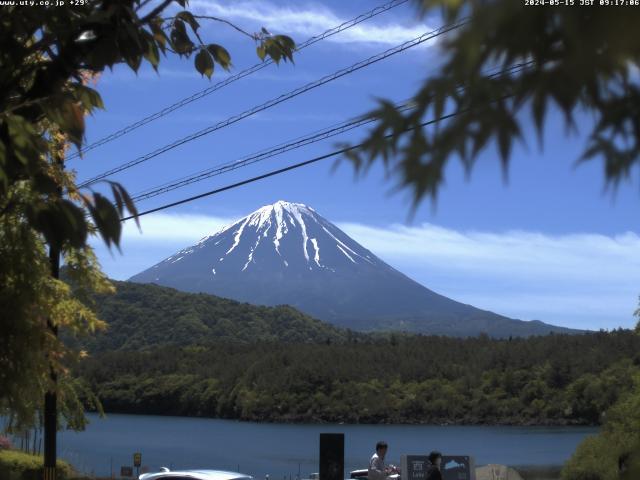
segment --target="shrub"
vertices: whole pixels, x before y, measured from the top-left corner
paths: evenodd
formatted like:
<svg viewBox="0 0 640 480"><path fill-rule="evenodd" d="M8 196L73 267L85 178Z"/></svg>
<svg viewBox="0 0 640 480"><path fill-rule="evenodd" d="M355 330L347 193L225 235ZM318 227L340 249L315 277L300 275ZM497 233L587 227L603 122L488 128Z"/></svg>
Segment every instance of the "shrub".
<svg viewBox="0 0 640 480"><path fill-rule="evenodd" d="M43 457L12 450L0 450L0 478L8 480L40 480L43 476ZM73 471L70 465L63 461L58 460L57 465L57 478L60 480L65 480L72 477Z"/></svg>
<svg viewBox="0 0 640 480"><path fill-rule="evenodd" d="M617 453L617 446L608 441L603 435L599 435L586 438L580 445L572 457L564 466L562 473L562 480L617 480L618 476Z"/></svg>

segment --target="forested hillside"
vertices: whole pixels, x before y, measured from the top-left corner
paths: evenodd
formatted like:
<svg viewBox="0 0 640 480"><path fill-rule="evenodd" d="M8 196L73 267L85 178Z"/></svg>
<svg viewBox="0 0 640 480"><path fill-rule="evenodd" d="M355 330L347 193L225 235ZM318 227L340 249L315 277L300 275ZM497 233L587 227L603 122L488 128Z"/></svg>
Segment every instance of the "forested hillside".
<svg viewBox="0 0 640 480"><path fill-rule="evenodd" d="M342 344L234 344L219 342L207 346L159 348L143 352L106 352L83 361L78 373L95 388L108 412L186 415L274 421L306 421L540 424L598 424L602 414L631 384L630 379L640 366L640 337L629 331L580 335L554 335L526 339L494 340L484 336L466 339L440 337L394 336L385 340L360 339L356 337Z"/></svg>
<svg viewBox="0 0 640 480"><path fill-rule="evenodd" d="M115 295L103 295L96 298L95 307L98 317L109 324L109 328L87 341L83 346L92 352L115 350L134 350L163 345L173 345L184 346L214 341L243 343L279 341L300 343L311 342L341 341L347 338L348 332L312 318L288 306L268 307L255 306L205 294L191 294L164 287L114 281L117 291Z"/></svg>

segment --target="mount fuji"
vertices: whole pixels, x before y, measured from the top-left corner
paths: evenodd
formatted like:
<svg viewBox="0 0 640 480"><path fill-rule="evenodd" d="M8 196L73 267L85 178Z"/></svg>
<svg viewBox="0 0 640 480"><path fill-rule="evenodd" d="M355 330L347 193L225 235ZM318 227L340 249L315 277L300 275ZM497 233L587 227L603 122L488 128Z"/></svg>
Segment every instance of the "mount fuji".
<svg viewBox="0 0 640 480"><path fill-rule="evenodd" d="M129 281L157 284L188 292L208 293L254 304L267 305L288 304L308 314L339 326L359 330L398 330L430 334L461 336L476 335L483 332L495 337L521 336L575 331L537 321L516 320L455 301L434 292L404 275L377 257L311 208L302 204L279 201L263 207L192 246L180 251L152 267L132 277Z"/></svg>

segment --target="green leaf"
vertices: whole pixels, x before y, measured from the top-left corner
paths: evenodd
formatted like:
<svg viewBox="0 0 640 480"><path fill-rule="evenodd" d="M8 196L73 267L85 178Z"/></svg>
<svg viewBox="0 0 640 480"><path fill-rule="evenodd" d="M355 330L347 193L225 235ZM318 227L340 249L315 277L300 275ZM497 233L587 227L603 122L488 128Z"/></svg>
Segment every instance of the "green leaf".
<svg viewBox="0 0 640 480"><path fill-rule="evenodd" d="M534 95L532 102L532 111L538 135L539 141L542 141L543 128L543 124L546 112L546 100L545 96L540 93Z"/></svg>
<svg viewBox="0 0 640 480"><path fill-rule="evenodd" d="M47 148L47 144L35 130L34 125L19 115L7 115L6 122L11 143L9 149L14 154L16 159L24 166L35 166L40 160L40 156L46 152Z"/></svg>
<svg viewBox="0 0 640 480"><path fill-rule="evenodd" d="M122 226L120 220L116 207L105 197L98 193L93 194L93 204L88 201L87 206L92 218L100 234L108 247L113 243L119 248L120 239Z"/></svg>
<svg viewBox="0 0 640 480"><path fill-rule="evenodd" d="M283 35L275 35L277 36L270 37L263 40L257 51L260 58L264 59L265 54L274 60L278 64L281 59L288 60L293 62L293 51L295 48L295 42L290 37Z"/></svg>
<svg viewBox="0 0 640 480"><path fill-rule="evenodd" d="M181 55L190 53L193 49L194 45L187 34L185 27L183 22L179 20L175 22L174 27L171 32L170 40L173 47L176 52Z"/></svg>
<svg viewBox="0 0 640 480"><path fill-rule="evenodd" d="M102 99L100 95L97 91L82 84L77 83L73 85L74 95L77 101L80 102L85 109L90 112L95 108L98 108L104 110L104 105Z"/></svg>
<svg viewBox="0 0 640 480"><path fill-rule="evenodd" d="M165 52L166 44L167 40L167 36L162 27L163 22L161 18L157 17L148 22L155 41L162 51Z"/></svg>
<svg viewBox="0 0 640 480"><path fill-rule="evenodd" d="M501 159L502 164L506 167L509 157L511 150L512 141L511 132L506 128L500 128L497 133L498 142Z"/></svg>
<svg viewBox="0 0 640 480"><path fill-rule="evenodd" d="M273 41L270 39L265 42L265 47L267 55L277 64L278 64L282 56L281 48Z"/></svg>
<svg viewBox="0 0 640 480"><path fill-rule="evenodd" d="M43 105L48 118L51 122L55 124L65 133L69 136L70 141L80 148L83 139L85 127L84 114L82 110L72 97L66 95L54 97L48 102Z"/></svg>
<svg viewBox="0 0 640 480"><path fill-rule="evenodd" d="M296 45L294 40L290 37L286 35L278 35L274 37L274 41L275 40L283 46L283 47L292 51L296 49Z"/></svg>
<svg viewBox="0 0 640 480"><path fill-rule="evenodd" d="M27 209L27 218L36 230L43 234L48 244L56 248L61 248L67 242L72 246L76 248L81 248L86 244L87 234L87 226L83 210L72 202L65 199L59 199L54 202L30 204Z"/></svg>
<svg viewBox="0 0 640 480"><path fill-rule="evenodd" d="M207 45L207 49L211 54L216 62L226 70L228 71L231 65L231 58L229 52L225 48L220 45L214 44Z"/></svg>
<svg viewBox="0 0 640 480"><path fill-rule="evenodd" d="M141 32L145 31L131 24L127 24L116 31L117 41L120 47L119 50L125 61L133 71L137 73L142 61L143 55L145 50L141 41L142 39Z"/></svg>
<svg viewBox="0 0 640 480"><path fill-rule="evenodd" d="M115 203L116 203L116 207L120 216L122 216L123 208L124 210L124 205L122 197L119 191L114 185L109 182L110 184Z"/></svg>
<svg viewBox="0 0 640 480"><path fill-rule="evenodd" d="M195 56L195 66L198 72L210 78L213 73L214 67L214 63L212 58L209 52L205 49L200 49L199 53Z"/></svg>
<svg viewBox="0 0 640 480"><path fill-rule="evenodd" d="M190 12L185 10L180 12L176 15L176 18L180 19L188 23L194 32L198 32L197 31L200 25L194 17Z"/></svg>
<svg viewBox="0 0 640 480"><path fill-rule="evenodd" d="M278 35L273 38L274 43L278 46L283 56L290 61L293 62L293 52L295 49L295 43L291 37L284 35Z"/></svg>
<svg viewBox="0 0 640 480"><path fill-rule="evenodd" d="M154 36L145 30L141 30L141 39L143 54L144 58L149 62L156 71L160 61L160 54L158 46L154 38Z"/></svg>
<svg viewBox="0 0 640 480"><path fill-rule="evenodd" d="M129 56L125 57L125 60L127 64L133 71L137 73L142 61L142 55L136 54L134 54Z"/></svg>
<svg viewBox="0 0 640 480"><path fill-rule="evenodd" d="M117 193L129 212L134 218L137 226L140 228L140 225L138 216L138 212L133 201L128 193L124 187L120 184L116 182L110 182L115 197ZM120 211L121 217L123 212L124 211Z"/></svg>

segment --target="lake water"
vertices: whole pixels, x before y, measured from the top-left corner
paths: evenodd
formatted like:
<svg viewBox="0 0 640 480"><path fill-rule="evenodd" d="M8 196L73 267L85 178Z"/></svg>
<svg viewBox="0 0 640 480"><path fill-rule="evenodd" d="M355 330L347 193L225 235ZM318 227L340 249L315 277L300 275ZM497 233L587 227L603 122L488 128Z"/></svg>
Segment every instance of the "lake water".
<svg viewBox="0 0 640 480"><path fill-rule="evenodd" d="M118 474L122 465L132 465L133 452L142 452L142 464L156 470L163 465L172 468L205 468L239 470L261 479L268 473L272 480L294 477L300 472L305 479L308 473L318 472L319 433L345 433L345 467L347 471L365 467L377 441L384 440L389 443L388 463L399 464L400 454L423 454L435 449L451 455L473 455L478 465L493 463L513 465L560 465L569 458L576 447L586 436L597 433L597 428L583 427L508 427L476 426L366 425L303 425L252 423L211 419L110 414L105 420L95 415L89 415L91 423L84 432L61 432L58 437L58 455L69 461L82 471L99 475L109 475L112 470Z"/></svg>

